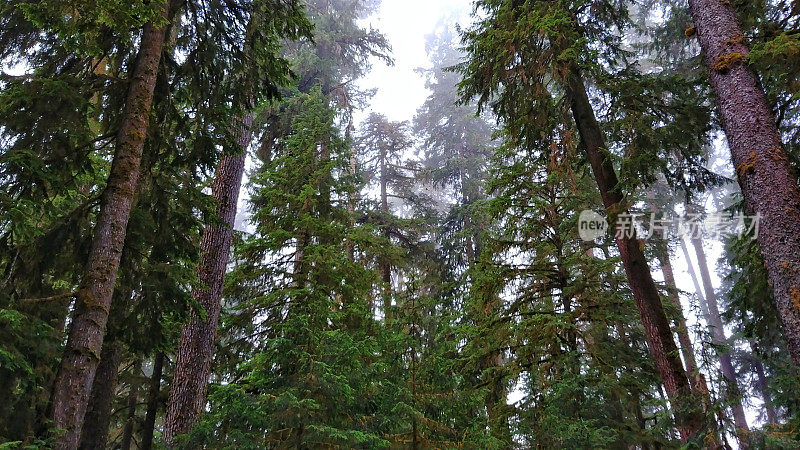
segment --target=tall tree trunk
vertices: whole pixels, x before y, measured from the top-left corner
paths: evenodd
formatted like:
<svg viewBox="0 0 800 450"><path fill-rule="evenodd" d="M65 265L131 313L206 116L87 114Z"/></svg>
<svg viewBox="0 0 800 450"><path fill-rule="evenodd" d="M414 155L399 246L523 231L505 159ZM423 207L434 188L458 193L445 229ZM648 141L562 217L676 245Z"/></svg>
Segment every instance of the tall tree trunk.
<svg viewBox="0 0 800 450"><path fill-rule="evenodd" d="M87 411L84 419L85 425L82 430L79 448L87 450L103 450L106 446L109 431L112 407L112 402L116 392L119 366L122 358L122 348L120 343L113 340L106 340L103 345L100 362L96 374L96 378L93 384Z"/></svg>
<svg viewBox="0 0 800 450"><path fill-rule="evenodd" d="M152 447L155 424L159 403L161 381L165 356L163 352L157 352L154 359L153 368L148 394L147 407L145 419L142 432L142 439L140 447L143 450L151 450Z"/></svg>
<svg viewBox="0 0 800 450"><path fill-rule="evenodd" d="M355 227L355 214L358 194L353 192L347 203L348 219L350 227ZM355 148L351 145L349 157L349 175L354 178L357 174L358 161ZM348 258L351 262L355 262L355 247L352 240L348 239L345 245ZM345 140L347 143L351 143L351 137L353 129L352 118L351 118L346 129Z"/></svg>
<svg viewBox="0 0 800 450"><path fill-rule="evenodd" d="M708 324L709 313L707 303L698 279L694 266L684 239L682 238L678 240L691 278L694 286L696 295L701 312L701 318ZM717 416L721 422L725 422L729 420L726 410L717 410ZM724 433L722 437L725 442L727 442Z"/></svg>
<svg viewBox="0 0 800 450"><path fill-rule="evenodd" d="M183 325L177 353L173 379L168 402L164 434L164 439L168 446L174 445L176 436L188 432L197 421L204 408L211 362L221 306L222 293L226 268L229 259L238 200L248 147L252 136L253 115L248 113L237 123L239 130L237 141L240 153L224 155L217 168L212 189L212 197L216 203L216 213L223 223L208 225L204 230L201 242L201 260L197 270L199 281L203 287L193 290L192 296L204 310L207 317L201 319L195 311L188 322Z"/></svg>
<svg viewBox="0 0 800 450"><path fill-rule="evenodd" d="M620 254L647 337L648 343L664 386L670 398L682 440L687 441L698 435L702 427L702 419L694 404L688 379L683 367L657 287L652 277L649 266L635 236L619 236L617 242ZM573 66L566 77L565 89L580 136L580 140L589 160L607 212L613 217L624 210L624 200L612 162L604 152L606 148L605 139L597 121L582 78L577 68Z"/></svg>
<svg viewBox="0 0 800 450"><path fill-rule="evenodd" d="M697 395L702 397L706 406L710 406L710 398L707 383L697 364L692 342L689 334L687 325L683 314L673 270L669 256L668 250L664 243L658 243L657 255L667 287L669 290L668 295L669 301L677 308L679 316L676 319L676 330L681 346L681 350L686 366L686 370L690 377L694 391Z"/></svg>
<svg viewBox="0 0 800 450"><path fill-rule="evenodd" d="M687 247L683 239L679 239L679 243L691 278L695 289L696 294L703 318L707 318L709 314L707 307L707 303L704 297L702 288L699 283L698 278Z"/></svg>
<svg viewBox="0 0 800 450"><path fill-rule="evenodd" d="M669 290L669 299L678 309L680 315L676 324L676 328L682 348L681 349L695 394L700 400L703 406L703 412L706 417L712 417L713 406L706 378L699 370L696 360L694 351L682 311L673 270L666 245L662 244L657 251L663 274ZM709 424L716 436L718 429L716 422L712 421ZM697 282L691 262L689 262L689 268L696 286ZM720 446L716 440L712 446ZM701 298L700 303L705 304Z"/></svg>
<svg viewBox="0 0 800 450"><path fill-rule="evenodd" d="M783 325L789 351L795 364L800 366L800 233L800 189L784 148L773 115L768 106L764 92L756 75L745 62L749 52L732 2L716 0L688 0L716 99L717 106L727 138L736 172L748 212L761 217L757 239L774 292L774 297Z"/></svg>
<svg viewBox="0 0 800 450"><path fill-rule="evenodd" d="M390 214L388 202L388 189L387 158L386 149L381 145L380 152L380 184L381 206L381 211L383 215L383 234L387 241L387 246L390 239L389 218ZM384 285L383 304L384 302L384 316L387 323L391 316L392 295L391 278L391 265L387 257L383 256L380 265L381 274Z"/></svg>
<svg viewBox="0 0 800 450"><path fill-rule="evenodd" d="M138 401L138 392L139 386L134 381L130 387L127 406L127 416L125 424L123 428L122 441L120 447L121 450L130 450L133 440L133 435L136 418L136 409ZM133 370L137 376L141 371L141 361L136 361L133 366Z"/></svg>
<svg viewBox="0 0 800 450"><path fill-rule="evenodd" d="M755 342L751 341L750 343L751 351L750 355L752 364L757 376L756 385L761 395L765 410L768 424L778 424L778 416L774 406L772 403L771 395L769 391L767 379L764 367L757 355Z"/></svg>
<svg viewBox="0 0 800 450"><path fill-rule="evenodd" d="M698 267L705 290L705 297L709 314L707 319L712 328L712 334L717 345L727 345L727 339L719 310L715 291L711 279L707 261L701 239L693 237L692 242L695 249L698 262ZM737 436L742 446L747 446L746 434L749 429L741 400L741 394L736 377L736 372L733 366L730 353L726 351L720 355L721 372L726 381L728 392L727 398L731 403L734 421L737 431Z"/></svg>
<svg viewBox="0 0 800 450"><path fill-rule="evenodd" d="M112 404L116 394L119 369L124 353L123 344L113 337L119 335L119 321L114 321L110 325L102 347L100 362L95 377L89 399L88 408L84 418L84 426L82 430L79 448L84 449L104 449L107 443L112 413ZM114 291L111 313L112 316L121 315L128 308L133 294L133 288L127 284ZM124 246L120 265L125 268L130 256L130 247ZM136 191L141 191L141 180Z"/></svg>
<svg viewBox="0 0 800 450"><path fill-rule="evenodd" d="M156 80L167 27L167 23L159 26L149 23L144 26L138 57L135 64L117 139L115 154L94 233L94 237L81 286L76 296L76 304L69 335L53 390L51 412L54 427L66 430L56 438L54 447L58 449L73 449L77 447L90 392L98 365L113 292L132 204L135 193ZM169 15L169 1L163 6L162 17L166 23Z"/></svg>
<svg viewBox="0 0 800 450"><path fill-rule="evenodd" d="M484 406L487 412L490 432L491 436L510 447L513 441L508 420L506 416L507 400L506 376L503 369L503 356L500 350L490 349L481 359L481 372L488 375L482 380L488 387L488 391L484 399ZM498 313L496 304L499 300L488 299L476 313L484 315L480 320L486 323L491 323Z"/></svg>

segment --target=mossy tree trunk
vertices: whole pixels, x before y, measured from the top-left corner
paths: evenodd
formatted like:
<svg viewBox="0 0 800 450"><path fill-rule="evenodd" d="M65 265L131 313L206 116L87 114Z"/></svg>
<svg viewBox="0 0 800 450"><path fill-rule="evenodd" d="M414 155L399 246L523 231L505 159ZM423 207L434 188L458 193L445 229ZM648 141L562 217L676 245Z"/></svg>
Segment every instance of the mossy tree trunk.
<svg viewBox="0 0 800 450"><path fill-rule="evenodd" d="M93 384L89 403L85 418L85 425L82 430L79 448L87 450L103 450L106 446L109 431L113 399L116 393L119 366L121 362L123 352L121 343L107 339L102 346L101 359L96 374L96 378Z"/></svg>
<svg viewBox="0 0 800 450"><path fill-rule="evenodd" d="M77 295L69 335L53 390L51 408L52 425L65 431L55 439L54 447L58 449L73 449L77 447L90 394L98 365L128 222L135 194L156 81L168 24L170 6L168 1L164 5L159 23L149 23L144 26L139 51L133 71L116 143L115 154L94 232L94 238L81 285Z"/></svg>
<svg viewBox="0 0 800 450"><path fill-rule="evenodd" d="M800 189L782 143L781 137L757 75L745 62L749 52L732 2L716 0L690 0L689 5L715 96L717 106L730 149L733 162L748 212L760 215L758 242L774 292L774 297L783 325L789 351L795 364L800 366L800 233Z"/></svg>
<svg viewBox="0 0 800 450"><path fill-rule="evenodd" d="M648 343L663 384L670 398L682 440L687 441L697 436L702 430L702 419L695 405L688 379L683 367L657 287L652 277L648 263L635 236L620 236L616 241L632 292L647 336ZM566 73L565 90L580 137L581 144L587 155L605 207L611 218L625 210L624 200L616 173L608 154L604 137L587 94L583 79L577 67L570 67Z"/></svg>

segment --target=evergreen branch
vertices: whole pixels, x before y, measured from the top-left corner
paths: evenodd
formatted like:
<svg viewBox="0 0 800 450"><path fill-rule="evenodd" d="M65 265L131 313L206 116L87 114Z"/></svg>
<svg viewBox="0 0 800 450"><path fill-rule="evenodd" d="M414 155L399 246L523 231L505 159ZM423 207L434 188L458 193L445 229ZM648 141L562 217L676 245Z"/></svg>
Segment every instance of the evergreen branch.
<svg viewBox="0 0 800 450"><path fill-rule="evenodd" d="M63 293L51 296L38 298L30 298L20 299L19 302L20 304L33 305L41 303L45 303L54 302L74 297L77 293L77 291L73 291L71 292Z"/></svg>

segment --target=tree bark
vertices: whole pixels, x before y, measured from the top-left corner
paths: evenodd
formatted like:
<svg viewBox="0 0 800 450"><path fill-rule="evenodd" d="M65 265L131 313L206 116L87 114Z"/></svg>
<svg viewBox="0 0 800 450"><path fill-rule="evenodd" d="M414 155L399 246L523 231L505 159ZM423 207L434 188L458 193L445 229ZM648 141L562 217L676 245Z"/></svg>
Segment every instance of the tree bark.
<svg viewBox="0 0 800 450"><path fill-rule="evenodd" d="M93 384L87 411L84 420L86 424L82 430L79 448L86 450L103 450L106 446L109 431L113 399L116 393L119 366L122 358L122 348L119 342L106 340L102 346L101 359L96 374L96 379Z"/></svg>
<svg viewBox="0 0 800 450"><path fill-rule="evenodd" d="M745 62L750 50L744 40L733 3L719 0L688 0L715 96L717 106L727 138L736 172L748 212L761 216L757 239L773 289L775 301L782 321L789 351L795 365L800 366L800 233L800 191L795 174L791 167L772 113L768 106L764 92L756 75Z"/></svg>
<svg viewBox="0 0 800 450"><path fill-rule="evenodd" d="M683 367L656 284L653 280L648 264L635 236L619 236L617 243L623 264L646 334L649 346L661 379L673 405L673 410L682 440L686 442L698 435L702 427L702 420L694 404L688 379ZM612 162L604 153L606 146L602 131L597 121L582 78L577 68L573 66L566 76L565 89L580 136L580 140L590 162L606 210L612 217L624 210L624 200Z"/></svg>
<svg viewBox="0 0 800 450"><path fill-rule="evenodd" d="M216 177L212 187L212 197L217 204L216 212L222 223L209 225L204 230L201 242L201 260L197 270L200 283L204 287L193 290L193 297L205 311L205 319L200 318L195 311L187 323L183 325L176 357L176 363L167 408L164 437L168 446L174 446L176 436L188 432L197 421L204 408L212 355L220 311L225 272L229 258L238 199L243 175L247 148L251 140L253 117L249 112L238 124L240 128L237 143L241 153L223 156L216 170Z"/></svg>
<svg viewBox="0 0 800 450"><path fill-rule="evenodd" d="M58 449L72 449L77 448L89 396L98 364L129 217L137 183L155 85L168 25L148 23L144 27L138 56L134 67L116 144L116 149L95 230L93 242L81 286L76 296L76 304L69 335L53 390L51 412L54 427L65 430L55 440L54 447ZM169 2L162 9L162 19L167 23L169 15Z"/></svg>
<svg viewBox="0 0 800 450"><path fill-rule="evenodd" d="M702 243L699 238L692 238L692 243L695 249L698 262L698 267L704 287L708 313L708 322L712 329L712 334L717 346L727 344L727 339L719 310L715 291L710 277L710 273ZM726 351L720 354L720 363L722 375L726 380L728 392L727 398L730 402L738 438L741 446L748 447L746 435L749 429L741 400L741 394L736 377L736 372L733 366L730 353Z"/></svg>
<svg viewBox="0 0 800 450"><path fill-rule="evenodd" d="M142 432L142 439L140 447L143 450L152 450L154 429L159 403L161 381L165 356L163 352L158 352L154 358L152 375L150 380L150 384L149 388L146 414Z"/></svg>

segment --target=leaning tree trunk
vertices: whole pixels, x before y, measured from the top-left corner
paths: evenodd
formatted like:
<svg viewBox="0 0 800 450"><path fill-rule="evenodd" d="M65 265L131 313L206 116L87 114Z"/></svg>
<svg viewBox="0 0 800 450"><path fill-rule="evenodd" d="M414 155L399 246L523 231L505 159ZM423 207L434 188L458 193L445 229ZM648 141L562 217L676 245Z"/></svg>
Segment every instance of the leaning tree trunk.
<svg viewBox="0 0 800 450"><path fill-rule="evenodd" d="M732 2L716 0L688 0L716 99L717 106L727 138L736 172L748 212L761 216L757 239L774 292L774 297L783 325L789 351L795 364L800 366L800 233L800 189L782 143L781 137L757 76L745 62L749 53Z"/></svg>
<svg viewBox="0 0 800 450"><path fill-rule="evenodd" d="M712 334L717 345L725 345L727 341L722 320L720 314L715 291L711 281L707 261L701 239L692 237L692 242L696 252L698 263L698 267L704 287L708 314L708 321L712 328ZM749 429L741 400L741 394L736 377L736 372L733 366L730 352L726 351L720 354L720 363L722 375L726 380L727 388L729 393L728 398L730 402L737 436L741 446L746 447L748 442L746 436Z"/></svg>
<svg viewBox="0 0 800 450"><path fill-rule="evenodd" d="M647 337L648 343L663 384L673 404L675 417L682 440L687 441L698 435L702 427L702 420L694 404L689 381L683 367L661 299L646 259L635 236L619 236L617 243L623 264ZM606 146L604 137L596 118L582 79L577 68L573 67L567 75L565 89L580 136L580 140L590 162L606 210L613 216L624 211L624 200L612 162L604 153Z"/></svg>
<svg viewBox="0 0 800 450"><path fill-rule="evenodd" d="M704 298L703 291L700 285L687 247L684 240L681 238L679 242L687 267L690 277L692 280L695 291L701 311L702 317L707 318L709 314L707 307L707 303Z"/></svg>
<svg viewBox="0 0 800 450"><path fill-rule="evenodd" d="M142 433L142 439L140 447L143 450L151 450L152 448L155 424L159 403L161 381L165 356L163 352L157 352L153 364L153 370L148 393L147 408Z"/></svg>
<svg viewBox="0 0 800 450"><path fill-rule="evenodd" d="M193 290L193 297L204 310L206 315L204 320L193 312L191 319L182 328L168 403L164 434L164 439L168 446L174 445L176 436L188 432L197 421L204 408L212 355L220 311L224 277L230 253L239 194L245 165L246 151L251 139L253 119L252 114L246 114L239 124L240 129L237 141L240 153L223 156L217 168L211 196L217 204L216 213L223 223L208 225L204 230L201 242L201 260L197 270L199 281L203 287Z"/></svg>
<svg viewBox="0 0 800 450"><path fill-rule="evenodd" d="M688 329L682 309L672 266L670 259L668 250L664 244L660 243L657 249L657 257L659 260L666 285L669 290L668 295L669 300L678 311L678 315L676 319L676 330L681 346L681 351L684 358L687 373L691 378L692 382L692 386L696 394L702 398L705 406L710 407L711 403L707 383L697 364L692 342L689 334Z"/></svg>
<svg viewBox="0 0 800 450"><path fill-rule="evenodd" d="M85 415L85 425L82 430L79 448L87 450L101 450L106 447L111 419L112 402L115 395L118 376L118 371L122 356L122 348L120 343L112 340L106 340L103 345L99 364L96 374L96 378L93 384L87 411Z"/></svg>
<svg viewBox="0 0 800 450"><path fill-rule="evenodd" d="M87 412L84 417L84 426L82 430L79 448L84 449L104 449L107 443L112 414L112 405L116 392L119 370L124 352L123 345L117 339L109 337L118 335L117 323L111 323L102 347L101 357L89 399ZM118 314L120 310L126 308L133 294L133 288L129 286L114 291L112 315ZM126 245L123 251L122 260L123 266L130 255L129 249ZM141 191L141 186L136 191Z"/></svg>
<svg viewBox="0 0 800 450"><path fill-rule="evenodd" d="M51 412L53 427L65 430L56 438L54 446L59 449L73 449L77 447L89 396L98 365L113 292L132 204L135 193L157 75L168 25L148 23L144 27L138 56L134 67L116 144L116 148L108 181L102 197L102 204L95 229L93 242L80 288L76 295L76 304L69 335L53 390ZM169 16L169 1L162 9L162 18L165 23Z"/></svg>
<svg viewBox="0 0 800 450"><path fill-rule="evenodd" d="M763 405L766 415L768 424L778 424L778 417L777 412L772 402L772 400L768 385L766 374L764 367L757 355L757 346L755 342L751 340L750 344L751 350L750 359L757 377L756 385L762 397Z"/></svg>

